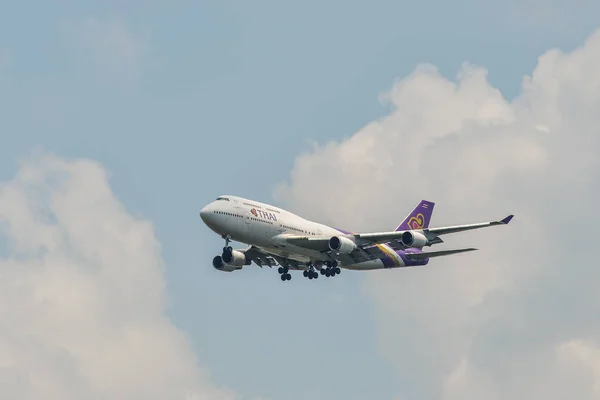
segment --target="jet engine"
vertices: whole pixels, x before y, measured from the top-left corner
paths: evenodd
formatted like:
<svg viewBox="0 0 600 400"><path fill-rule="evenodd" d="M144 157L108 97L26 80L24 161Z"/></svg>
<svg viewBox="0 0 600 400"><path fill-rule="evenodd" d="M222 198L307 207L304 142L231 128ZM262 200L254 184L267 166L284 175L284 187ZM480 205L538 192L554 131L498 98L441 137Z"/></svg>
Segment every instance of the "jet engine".
<svg viewBox="0 0 600 400"><path fill-rule="evenodd" d="M221 256L217 256L213 258L212 264L214 268L220 271L229 272L233 272L231 271L242 269L242 266L238 266L230 265L226 263L224 263Z"/></svg>
<svg viewBox="0 0 600 400"><path fill-rule="evenodd" d="M349 254L356 249L356 244L351 240L345 237L332 236L330 239L328 244L330 249L337 252L345 254Z"/></svg>
<svg viewBox="0 0 600 400"><path fill-rule="evenodd" d="M246 265L246 258L245 254L237 250L231 250L231 252L224 252L222 256L222 258L223 262L231 266L238 267L242 267L245 263Z"/></svg>
<svg viewBox="0 0 600 400"><path fill-rule="evenodd" d="M410 247L421 248L430 244L429 240L427 239L425 235L419 232L407 231L402 234L401 240L404 246Z"/></svg>
<svg viewBox="0 0 600 400"><path fill-rule="evenodd" d="M244 265L249 265L250 262L246 258L245 254L241 252L236 250L232 250L231 252L226 252L221 256L215 256L212 262L214 268L221 271L231 272L232 271L242 269Z"/></svg>

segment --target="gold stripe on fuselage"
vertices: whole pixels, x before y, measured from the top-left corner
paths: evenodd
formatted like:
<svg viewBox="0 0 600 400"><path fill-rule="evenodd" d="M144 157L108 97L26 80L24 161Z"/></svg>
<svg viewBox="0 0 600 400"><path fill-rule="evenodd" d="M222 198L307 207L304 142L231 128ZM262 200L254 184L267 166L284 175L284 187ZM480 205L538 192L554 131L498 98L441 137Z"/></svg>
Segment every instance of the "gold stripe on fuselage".
<svg viewBox="0 0 600 400"><path fill-rule="evenodd" d="M377 247L384 253L391 258L392 262L398 267L402 266L401 265L396 254L392 253L392 249L387 246L388 245L382 244L376 244Z"/></svg>

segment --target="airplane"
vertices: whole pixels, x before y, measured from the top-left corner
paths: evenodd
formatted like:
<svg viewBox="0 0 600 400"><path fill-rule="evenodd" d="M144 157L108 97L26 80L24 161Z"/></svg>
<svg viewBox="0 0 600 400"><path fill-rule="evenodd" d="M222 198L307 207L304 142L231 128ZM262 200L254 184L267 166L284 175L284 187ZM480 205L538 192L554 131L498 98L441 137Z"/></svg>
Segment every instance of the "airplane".
<svg viewBox="0 0 600 400"><path fill-rule="evenodd" d="M509 224L514 215L509 215L502 220L480 223L433 228L429 226L435 203L423 199L393 231L365 233L355 233L305 219L293 213L271 205L231 195L222 195L201 209L200 216L205 225L226 241L221 255L214 257L212 264L215 269L226 272L240 270L253 262L261 268L265 265L270 267L277 266L282 281L291 280L290 270L302 270L305 278L316 279L320 274L329 277L340 274L342 269L362 271L420 266L428 265L430 258L478 250L469 248L434 251L423 251L423 248L442 243L441 235L492 226ZM229 245L232 240L249 245L244 249L234 249Z"/></svg>

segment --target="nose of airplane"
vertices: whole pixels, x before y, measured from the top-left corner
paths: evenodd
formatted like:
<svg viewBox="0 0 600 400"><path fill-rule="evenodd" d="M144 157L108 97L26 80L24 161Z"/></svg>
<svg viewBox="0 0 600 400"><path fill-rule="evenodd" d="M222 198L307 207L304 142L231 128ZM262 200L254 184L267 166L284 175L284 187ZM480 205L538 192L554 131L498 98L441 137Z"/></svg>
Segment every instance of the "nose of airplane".
<svg viewBox="0 0 600 400"><path fill-rule="evenodd" d="M208 206L205 206L205 207L201 209L199 214L200 214L201 219L206 223L207 221L207 217L209 213Z"/></svg>

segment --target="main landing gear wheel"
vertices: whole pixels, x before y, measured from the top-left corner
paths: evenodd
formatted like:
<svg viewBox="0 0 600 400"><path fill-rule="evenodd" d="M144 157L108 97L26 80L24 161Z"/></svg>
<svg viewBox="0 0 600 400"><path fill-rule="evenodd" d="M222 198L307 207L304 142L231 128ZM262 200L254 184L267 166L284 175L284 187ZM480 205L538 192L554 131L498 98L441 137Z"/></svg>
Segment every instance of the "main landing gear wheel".
<svg viewBox="0 0 600 400"><path fill-rule="evenodd" d="M316 271L313 265L311 264L307 264L308 268L307 270L303 271L303 276L309 279L317 279L319 274Z"/></svg>
<svg viewBox="0 0 600 400"><path fill-rule="evenodd" d="M337 261L334 260L333 262L327 262L327 267L321 270L321 274L323 274L327 277L331 277L337 275L341 273L341 269L336 265L338 265Z"/></svg>
<svg viewBox="0 0 600 400"><path fill-rule="evenodd" d="M318 278L318 274L316 271L312 270L306 270L304 271L303 272L303 276L309 279L316 279Z"/></svg>
<svg viewBox="0 0 600 400"><path fill-rule="evenodd" d="M288 267L281 266L283 267L279 267L278 270L279 274L281 274L281 279L282 281L291 280L291 274L289 274L289 270Z"/></svg>

